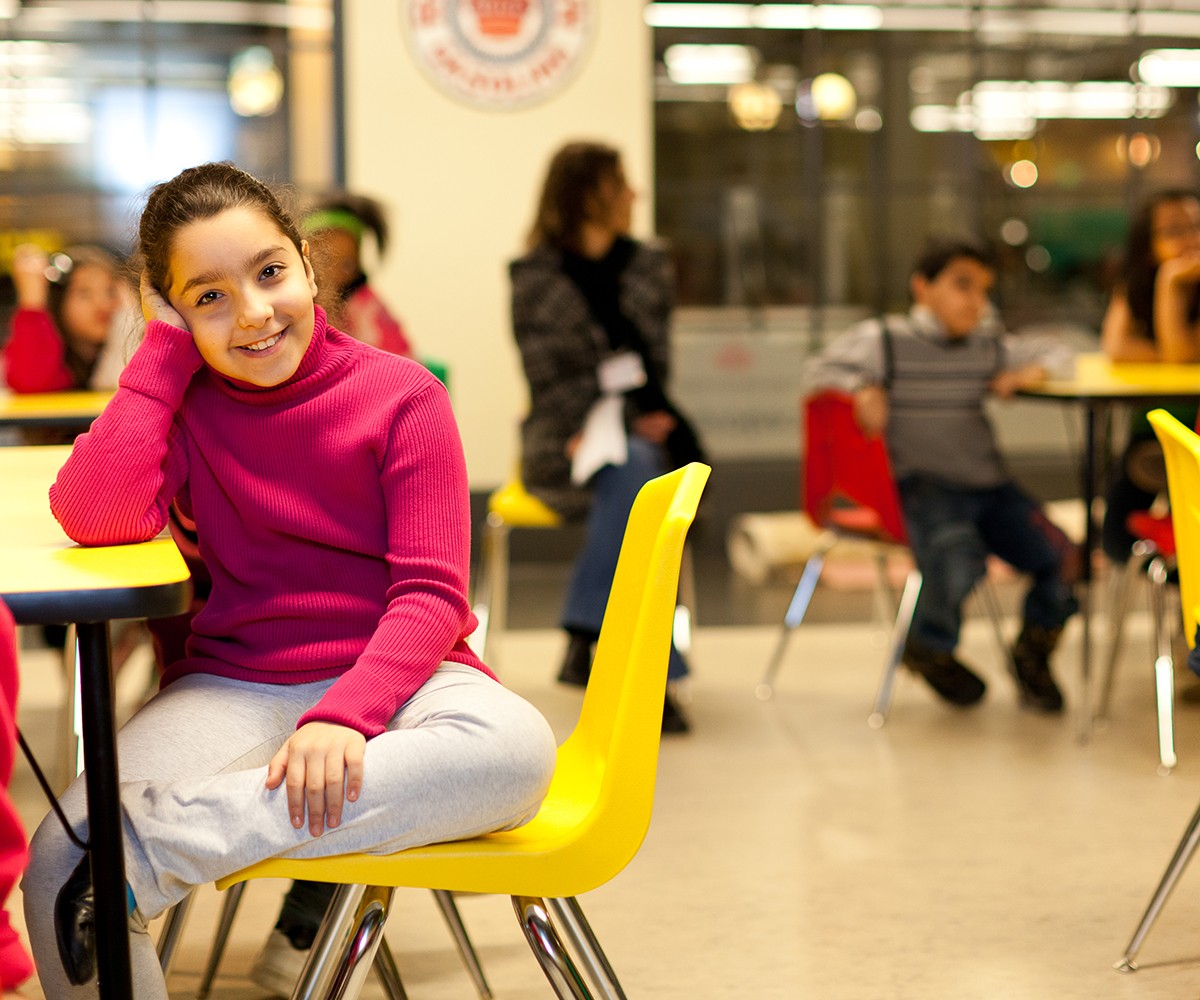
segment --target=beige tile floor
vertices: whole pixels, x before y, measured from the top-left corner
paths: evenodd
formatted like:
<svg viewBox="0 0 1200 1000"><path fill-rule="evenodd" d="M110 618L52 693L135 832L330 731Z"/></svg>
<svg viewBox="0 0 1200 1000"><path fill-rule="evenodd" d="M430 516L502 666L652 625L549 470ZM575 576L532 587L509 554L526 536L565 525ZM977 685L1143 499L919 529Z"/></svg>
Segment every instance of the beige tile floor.
<svg viewBox="0 0 1200 1000"><path fill-rule="evenodd" d="M1068 1000L1200 998L1200 871L1189 872L1142 950L1143 970L1124 976L1111 970L1200 796L1200 705L1179 705L1179 768L1169 777L1157 776L1145 615L1133 621L1110 724L1081 747L1072 718L1044 718L1020 712L983 623L969 623L964 646L992 685L984 705L966 712L948 710L907 677L901 680L891 721L879 732L865 725L881 654L878 635L867 625L815 624L796 635L773 702L756 702L752 691L776 634L771 626L700 628L696 641L690 697L695 733L663 744L655 818L643 849L626 871L582 901L630 996L681 999L738 997L837 1000ZM472 997L474 993L427 892L403 891L387 931L412 1000ZM550 995L503 898L467 897L459 904L498 1000ZM540 706L563 736L571 726L579 695L550 680L562 645L557 631L532 629L503 636L498 667L508 683ZM245 1000L262 996L246 974L273 919L283 884L262 882L249 888L213 998ZM23 656L22 725L43 756L52 755L60 682L44 651ZM174 996L192 996L216 919L218 896L206 888L194 909L169 985ZM30 825L45 811L23 766L13 790ZM1061 660L1071 700L1077 702L1078 626L1068 632ZM127 698L139 687L133 675L122 684ZM366 996L382 995L372 980Z"/></svg>

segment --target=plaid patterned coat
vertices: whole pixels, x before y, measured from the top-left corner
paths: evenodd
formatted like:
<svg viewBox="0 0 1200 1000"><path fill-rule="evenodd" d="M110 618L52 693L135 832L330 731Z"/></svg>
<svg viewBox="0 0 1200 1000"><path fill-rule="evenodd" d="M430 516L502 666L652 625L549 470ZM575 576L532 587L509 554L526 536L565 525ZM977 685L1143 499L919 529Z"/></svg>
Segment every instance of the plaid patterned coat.
<svg viewBox="0 0 1200 1000"><path fill-rule="evenodd" d="M530 391L530 410L522 425L521 475L527 489L569 520L584 517L591 501L587 488L575 486L570 479L570 463L565 450L570 438L581 431L588 411L600 394L596 368L611 351L607 334L590 313L584 296L563 270L561 253L550 246L540 246L510 265L513 329ZM667 385L669 317L672 305L672 277L669 259L663 251L638 242L620 281L620 309L640 329L648 348L651 364L663 385Z"/></svg>

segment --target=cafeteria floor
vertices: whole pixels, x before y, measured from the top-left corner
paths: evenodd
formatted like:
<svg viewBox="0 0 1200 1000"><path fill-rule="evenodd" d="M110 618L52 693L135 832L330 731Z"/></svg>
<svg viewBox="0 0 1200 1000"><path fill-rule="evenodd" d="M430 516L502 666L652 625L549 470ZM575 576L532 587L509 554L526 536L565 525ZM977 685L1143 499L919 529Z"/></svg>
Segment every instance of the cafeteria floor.
<svg viewBox="0 0 1200 1000"><path fill-rule="evenodd" d="M1200 997L1200 870L1187 874L1142 948L1140 972L1126 976L1112 970L1200 797L1200 702L1192 701L1194 677L1178 674L1178 768L1166 778L1157 774L1149 627L1144 591L1130 620L1109 721L1086 746L1078 738L1080 623L1070 625L1056 661L1072 712L1059 718L1021 712L984 618L970 616L962 650L989 681L988 698L971 711L948 709L911 677L902 676L890 720L877 732L865 724L883 655L868 593L821 587L812 621L795 634L772 701L753 696L795 579L795 568L755 587L730 574L714 524L697 527L698 624L686 697L694 732L663 741L654 821L641 852L621 875L581 900L630 997L675 1000L736 997L836 1000L1158 1000ZM564 640L552 624L567 566L559 560L520 560L513 569L511 630L500 638L496 667L503 680L542 709L562 738L573 724L581 696L553 682ZM386 932L411 1000L473 997L474 992L428 891L401 890ZM552 995L521 937L507 899L460 896L459 906L497 1000ZM284 884L263 882L247 890L213 994L214 1000L249 1000L267 995L247 975L276 914ZM22 655L21 725L42 757L53 760L62 687L56 660L46 649L27 648ZM168 983L173 997L193 996L216 923L220 896L206 886L193 909ZM12 789L31 828L46 809L27 767L19 763ZM143 653L122 674L119 691L126 707L141 693L149 670ZM1012 580L1001 583L1002 604L1012 615L1020 590ZM1094 635L1102 653L1107 630L1100 615ZM363 996L384 996L372 977Z"/></svg>

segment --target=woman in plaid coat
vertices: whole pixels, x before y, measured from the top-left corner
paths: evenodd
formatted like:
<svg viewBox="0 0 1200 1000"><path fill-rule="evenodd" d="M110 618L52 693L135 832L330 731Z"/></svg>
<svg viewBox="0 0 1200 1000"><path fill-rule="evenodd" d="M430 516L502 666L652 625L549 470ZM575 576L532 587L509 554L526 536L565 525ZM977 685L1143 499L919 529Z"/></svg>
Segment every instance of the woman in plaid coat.
<svg viewBox="0 0 1200 1000"><path fill-rule="evenodd" d="M527 489L569 520L587 519L586 539L574 567L561 622L571 638L559 680L567 684L585 685L629 511L638 490L646 481L669 470L666 443L680 421L666 396L668 328L672 300L670 264L664 252L629 238L633 197L616 150L597 143L570 143L553 157L544 183L526 254L511 264L513 330L529 386L531 408L522 426L522 478ZM603 412L615 414L625 437L624 461L617 455L588 464L581 453L586 424L603 422ZM669 691L663 715L665 732L686 732L688 725ZM688 667L673 647L669 678L685 676Z"/></svg>

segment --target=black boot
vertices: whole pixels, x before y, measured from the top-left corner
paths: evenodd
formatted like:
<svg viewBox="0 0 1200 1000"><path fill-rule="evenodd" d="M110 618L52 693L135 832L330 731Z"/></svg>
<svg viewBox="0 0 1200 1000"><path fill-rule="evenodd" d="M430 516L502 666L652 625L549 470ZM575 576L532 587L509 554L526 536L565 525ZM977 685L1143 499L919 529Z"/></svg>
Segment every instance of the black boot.
<svg viewBox="0 0 1200 1000"><path fill-rule="evenodd" d="M69 982L76 986L86 984L96 976L95 910L89 851L85 852L82 858L60 890L56 898L54 910L54 924L59 955Z"/></svg>
<svg viewBox="0 0 1200 1000"><path fill-rule="evenodd" d="M662 734L687 734L690 730L690 724L678 703L673 697L669 689L665 694L662 727Z"/></svg>
<svg viewBox="0 0 1200 1000"><path fill-rule="evenodd" d="M941 698L950 703L963 707L973 705L983 698L986 690L985 682L950 653L932 649L914 641L910 638L906 644L902 659L905 666L922 677Z"/></svg>
<svg viewBox="0 0 1200 1000"><path fill-rule="evenodd" d="M568 630L570 637L564 659L557 678L560 683L585 688L590 677L593 649L597 636L579 631Z"/></svg>
<svg viewBox="0 0 1200 1000"><path fill-rule="evenodd" d="M1022 706L1048 713L1057 713L1063 711L1064 703L1062 693L1050 673L1049 658L1061 636L1062 628L1048 629L1037 626L1025 625L1012 649L1012 660Z"/></svg>

